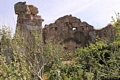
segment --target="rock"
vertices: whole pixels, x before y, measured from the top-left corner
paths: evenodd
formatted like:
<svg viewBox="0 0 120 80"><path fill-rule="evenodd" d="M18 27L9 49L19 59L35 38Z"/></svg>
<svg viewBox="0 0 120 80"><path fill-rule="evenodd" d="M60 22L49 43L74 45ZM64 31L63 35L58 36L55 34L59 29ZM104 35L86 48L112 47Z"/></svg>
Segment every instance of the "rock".
<svg viewBox="0 0 120 80"><path fill-rule="evenodd" d="M42 22L44 21L41 17L40 15L37 15L38 11L38 8L32 5L27 5L26 2L19 2L14 5L15 9L15 14L19 15L17 16L17 20L16 33L16 34L20 34L20 36L25 38L25 39L28 44L32 42L34 42L34 38L32 34L30 33L34 31L39 31L37 32L41 33L42 26Z"/></svg>
<svg viewBox="0 0 120 80"><path fill-rule="evenodd" d="M28 5L28 6L30 10L31 14L36 15L37 15L39 11L38 12L38 8L32 5Z"/></svg>
<svg viewBox="0 0 120 80"><path fill-rule="evenodd" d="M27 12L25 11L29 11L29 9L27 5L26 6L26 2L19 2L14 5L15 13L16 14L21 14Z"/></svg>
<svg viewBox="0 0 120 80"><path fill-rule="evenodd" d="M15 13L16 14L30 14L37 15L39 11L38 12L38 8L32 5L27 5L26 2L19 2L14 5Z"/></svg>

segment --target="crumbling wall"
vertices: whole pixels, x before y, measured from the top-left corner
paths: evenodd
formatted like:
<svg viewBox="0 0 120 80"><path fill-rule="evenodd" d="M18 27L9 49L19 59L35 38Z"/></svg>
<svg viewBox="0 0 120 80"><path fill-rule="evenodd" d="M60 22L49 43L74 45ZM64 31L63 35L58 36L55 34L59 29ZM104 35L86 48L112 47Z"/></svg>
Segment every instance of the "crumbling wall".
<svg viewBox="0 0 120 80"><path fill-rule="evenodd" d="M32 5L27 5L26 2L19 2L14 5L15 14L17 14L17 18L16 33L19 34L20 34L20 36L25 38L27 41L28 42L32 41L33 39L31 33L31 31L39 31L40 32L42 28L42 22L44 21L41 17L40 15L37 15L39 11L38 12L38 8Z"/></svg>
<svg viewBox="0 0 120 80"><path fill-rule="evenodd" d="M71 16L73 15L68 15L58 18L55 22L45 26L43 29L42 26L43 18L42 20L41 16L37 15L39 11L38 12L38 8L32 5L27 5L26 2L19 2L14 5L15 11L15 12L18 16L17 17L17 22L16 33L20 34L23 37L27 40L27 42L33 41L32 34L31 36L31 31L41 31L42 28L43 33L43 40L45 45L50 39L53 42L58 43L62 45L64 45L65 50L70 50L74 51L76 48L83 47L87 45L89 45L89 43L94 43L96 42L96 38L97 36L104 40L105 39L109 39L114 38L115 34L115 30L112 25L109 25L104 28L103 28L99 30L95 30L93 26L88 24L87 22L83 22L79 19L75 17Z"/></svg>
<svg viewBox="0 0 120 80"><path fill-rule="evenodd" d="M96 30L96 34L97 34L99 38L104 39L109 39L110 41L111 38L115 38L115 34L116 32L114 27L112 27L114 26L110 24L105 27L99 30Z"/></svg>
<svg viewBox="0 0 120 80"><path fill-rule="evenodd" d="M89 25L87 22L83 22L79 19L75 17L74 17L71 15L68 15L64 16L56 20L55 22L48 25L45 25L44 30L43 28L44 34L44 42L47 43L47 41L51 39L52 41L53 42L57 40L57 42L61 43L59 44L64 44L64 48L67 50L73 50L73 51L77 48L87 46L85 45L89 45L89 43L94 43L96 42L96 38L97 36L102 39L105 40L103 39L107 39L114 38L115 34L115 30L112 25L109 25L104 28L103 28L99 30L95 30L93 26Z"/></svg>

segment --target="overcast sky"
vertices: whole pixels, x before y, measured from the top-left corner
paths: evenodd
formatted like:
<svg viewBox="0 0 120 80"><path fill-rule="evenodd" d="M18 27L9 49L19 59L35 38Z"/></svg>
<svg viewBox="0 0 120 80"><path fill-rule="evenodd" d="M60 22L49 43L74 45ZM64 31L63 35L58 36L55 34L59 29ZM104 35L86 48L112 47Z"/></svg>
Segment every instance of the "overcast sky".
<svg viewBox="0 0 120 80"><path fill-rule="evenodd" d="M0 0L0 29L2 24L3 25L10 26L10 28L12 28L14 33L14 31L16 26L16 19L17 17L14 12L14 4L20 1L25 1L28 3L26 4L31 4L37 7L38 7L39 11L39 15L41 15L44 20L43 27L45 23L46 24L52 23L57 19L62 16L71 14L76 17L82 20L83 21L85 21L92 25L96 28L98 29L104 27L111 22L111 16L115 16L115 12L120 12L120 0Z"/></svg>

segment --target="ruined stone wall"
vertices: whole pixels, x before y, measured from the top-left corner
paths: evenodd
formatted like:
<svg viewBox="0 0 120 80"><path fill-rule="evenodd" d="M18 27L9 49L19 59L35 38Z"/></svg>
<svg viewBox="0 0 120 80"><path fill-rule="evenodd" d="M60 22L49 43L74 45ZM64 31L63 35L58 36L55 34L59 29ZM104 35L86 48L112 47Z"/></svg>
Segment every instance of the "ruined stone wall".
<svg viewBox="0 0 120 80"><path fill-rule="evenodd" d="M115 34L116 32L114 27L113 29L113 25L110 24L105 27L99 30L96 30L96 34L97 34L99 38L104 39L109 39L110 41L111 38L115 38Z"/></svg>
<svg viewBox="0 0 120 80"><path fill-rule="evenodd" d="M15 14L17 14L17 18L16 33L19 34L20 34L20 36L25 38L27 41L28 42L32 41L33 39L31 33L31 31L39 31L40 32L42 28L42 22L44 21L41 17L40 15L37 15L39 11L38 12L38 8L32 5L27 5L26 2L19 2L14 5Z"/></svg>
<svg viewBox="0 0 120 80"><path fill-rule="evenodd" d="M51 39L52 41L53 42L57 40L58 43L63 44L64 44L64 48L67 50L73 50L73 51L77 48L87 46L85 45L89 45L89 43L94 43L96 42L96 38L97 36L102 39L105 40L103 39L107 39L114 38L115 34L115 30L112 25L109 25L104 28L103 28L99 30L96 30L92 27L94 26L89 25L87 22L83 22L79 19L75 17L74 17L71 15L67 15L65 16L60 18L55 21L55 22L48 25L45 25L45 28L43 29L44 33L44 41L46 44L48 40Z"/></svg>
<svg viewBox="0 0 120 80"><path fill-rule="evenodd" d="M41 31L41 28L43 32L43 40L45 45L50 39L53 42L58 43L62 45L64 45L64 47L66 50L70 50L74 51L76 48L83 47L87 45L89 45L89 43L94 43L96 42L96 38L97 36L104 40L105 39L109 39L114 38L115 34L115 30L112 25L109 25L104 28L103 28L99 30L95 30L93 26L89 25L87 22L83 22L79 19L75 17L71 16L73 15L68 15L58 18L55 22L48 25L45 25L44 29L43 27L42 29L42 24L43 18L42 20L41 16L37 15L38 13L38 8L32 5L27 5L26 2L19 2L15 4L14 9L15 7L15 12L18 16L17 17L17 22L16 33L20 34L23 37L27 40L27 42L33 41L32 34L31 36L31 31Z"/></svg>

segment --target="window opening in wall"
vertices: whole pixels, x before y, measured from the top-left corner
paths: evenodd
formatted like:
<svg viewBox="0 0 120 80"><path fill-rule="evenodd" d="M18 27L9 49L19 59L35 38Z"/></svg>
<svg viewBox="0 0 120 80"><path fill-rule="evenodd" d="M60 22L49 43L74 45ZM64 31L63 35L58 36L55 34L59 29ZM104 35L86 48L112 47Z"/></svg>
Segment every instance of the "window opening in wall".
<svg viewBox="0 0 120 80"><path fill-rule="evenodd" d="M31 32L30 30L30 34L33 34Z"/></svg>
<svg viewBox="0 0 120 80"><path fill-rule="evenodd" d="M77 30L77 28L72 28L72 30Z"/></svg>
<svg viewBox="0 0 120 80"><path fill-rule="evenodd" d="M64 47L65 50L68 50L68 47Z"/></svg>
<svg viewBox="0 0 120 80"><path fill-rule="evenodd" d="M105 36L106 36L105 32L104 35Z"/></svg>
<svg viewBox="0 0 120 80"><path fill-rule="evenodd" d="M57 30L57 27L55 27L55 30Z"/></svg>
<svg viewBox="0 0 120 80"><path fill-rule="evenodd" d="M82 31L84 31L84 28L82 28Z"/></svg>
<svg viewBox="0 0 120 80"><path fill-rule="evenodd" d="M77 49L79 47L74 47Z"/></svg>

